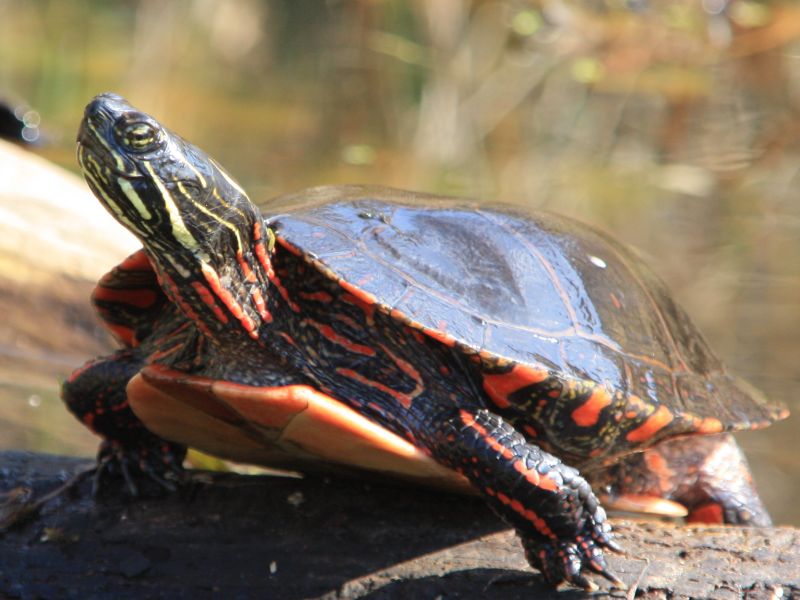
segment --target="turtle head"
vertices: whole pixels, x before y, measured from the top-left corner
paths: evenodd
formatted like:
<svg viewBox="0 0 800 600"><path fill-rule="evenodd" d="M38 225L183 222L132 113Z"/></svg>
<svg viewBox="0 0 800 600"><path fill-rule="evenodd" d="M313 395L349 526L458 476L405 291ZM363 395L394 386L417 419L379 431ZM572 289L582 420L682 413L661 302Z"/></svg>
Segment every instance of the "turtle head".
<svg viewBox="0 0 800 600"><path fill-rule="evenodd" d="M78 158L86 179L96 196L119 222L136 234L155 258L166 251L172 256L184 250L201 258L229 250L232 244L237 246L260 215L243 190L218 164L201 150L170 131L150 116L136 109L121 97L113 94L101 94L87 105L78 135Z"/></svg>
<svg viewBox="0 0 800 600"><path fill-rule="evenodd" d="M181 304L203 285L191 306L215 303L209 292L237 305L231 311L248 314L249 298L240 298L251 285L254 275L265 282L263 268L259 274L255 256L259 249L263 219L257 207L251 203L243 189L212 158L115 94L103 94L96 97L87 105L77 138L77 155L85 177L92 191L111 214L142 241L168 295Z"/></svg>

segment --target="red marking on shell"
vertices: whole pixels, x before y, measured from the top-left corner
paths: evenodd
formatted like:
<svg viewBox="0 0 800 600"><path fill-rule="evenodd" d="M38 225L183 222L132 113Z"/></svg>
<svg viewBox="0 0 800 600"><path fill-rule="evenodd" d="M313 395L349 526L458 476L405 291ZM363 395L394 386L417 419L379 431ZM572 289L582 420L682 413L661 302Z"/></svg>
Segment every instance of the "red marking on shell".
<svg viewBox="0 0 800 600"><path fill-rule="evenodd" d="M444 332L440 330L428 328L424 328L423 330L425 334L448 347L454 347L458 341L453 336ZM392 311L393 318L395 312L402 316L404 314L398 311Z"/></svg>
<svg viewBox="0 0 800 600"><path fill-rule="evenodd" d="M630 431L626 436L626 440L633 442L642 442L648 440L672 421L674 417L670 411L663 404L638 427Z"/></svg>
<svg viewBox="0 0 800 600"><path fill-rule="evenodd" d="M509 395L528 385L540 383L550 377L546 370L517 363L508 373L496 374L485 373L483 377L483 387L495 405L501 408L506 408L510 407Z"/></svg>
<svg viewBox="0 0 800 600"><path fill-rule="evenodd" d="M370 379L351 369L337 368L336 372L340 375L347 377L362 384L378 390L388 395L396 400L406 409L410 408L413 400L409 395L394 389L382 383Z"/></svg>
<svg viewBox="0 0 800 600"><path fill-rule="evenodd" d="M299 292L298 295L302 299L326 303L332 302L333 298L330 294L324 291L319 291L317 292Z"/></svg>
<svg viewBox="0 0 800 600"><path fill-rule="evenodd" d="M376 296L357 286L352 284L344 279L340 279L338 282L341 287L347 292L356 298L368 305L375 305L378 301Z"/></svg>
<svg viewBox="0 0 800 600"><path fill-rule="evenodd" d="M213 293L228 309L235 318L239 321L250 336L255 339L258 339L257 325L254 321L245 311L230 291L222 285L215 270L205 263L201 263L201 270Z"/></svg>
<svg viewBox="0 0 800 600"><path fill-rule="evenodd" d="M710 434L722 432L724 430L724 426L720 420L712 417L706 417L708 418L697 419L692 422L696 432L703 434Z"/></svg>
<svg viewBox="0 0 800 600"><path fill-rule="evenodd" d="M573 411L571 415L572 419L578 426L585 427L590 427L596 425L599 420L601 411L606 407L610 405L612 400L608 391L602 386L595 387L587 401Z"/></svg>
<svg viewBox="0 0 800 600"><path fill-rule="evenodd" d="M306 322L320 332L325 338L349 351L367 356L374 356L376 353L372 347L356 343L344 336L338 333L329 325L320 323L309 318Z"/></svg>
<svg viewBox="0 0 800 600"><path fill-rule="evenodd" d="M105 287L101 282L95 289L92 296L94 300L114 303L125 304L139 308L145 309L151 307L156 304L159 296L158 291L149 288L137 289L124 289Z"/></svg>
<svg viewBox="0 0 800 600"><path fill-rule="evenodd" d="M298 257L303 257L303 252L293 244L289 242L284 238L276 235L276 240L287 250L294 255Z"/></svg>
<svg viewBox="0 0 800 600"><path fill-rule="evenodd" d="M613 292L610 292L610 296L612 303L617 310L618 310L622 309L622 305L620 301L617 297Z"/></svg>
<svg viewBox="0 0 800 600"><path fill-rule="evenodd" d="M690 512L686 519L690 523L709 523L724 524L724 514L722 506L716 503L710 503L693 508Z"/></svg>
<svg viewBox="0 0 800 600"><path fill-rule="evenodd" d="M224 324L228 323L228 317L217 303L214 294L204 285L199 281L193 281L191 284L193 288L200 298L203 303L209 307L218 320Z"/></svg>

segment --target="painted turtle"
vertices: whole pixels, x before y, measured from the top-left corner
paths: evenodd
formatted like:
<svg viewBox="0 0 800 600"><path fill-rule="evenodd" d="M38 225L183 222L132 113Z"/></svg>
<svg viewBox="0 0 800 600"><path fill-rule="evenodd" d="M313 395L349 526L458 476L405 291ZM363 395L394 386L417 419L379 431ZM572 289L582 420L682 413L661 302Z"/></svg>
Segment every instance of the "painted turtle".
<svg viewBox="0 0 800 600"><path fill-rule="evenodd" d="M98 458L103 481L125 481L132 494L149 479L172 489L188 444L233 459L285 467L349 465L477 490L520 534L529 562L554 584L566 581L588 589L587 569L619 582L606 566L602 548L616 549L604 511L578 466L609 499L660 510L654 499L683 503L699 518L756 523L769 522L735 442L724 431L762 426L787 414L729 375L658 279L628 250L602 234L564 217L468 206L467 202L382 188L330 187L307 190L280 202L295 207L266 218L217 162L114 94L104 94L88 104L78 137L78 158L90 188L115 218L139 237L145 247L102 278L92 297L102 319L123 345L115 354L86 363L64 383L63 396L72 412L104 439ZM710 434L697 443L675 437L691 433Z"/></svg>

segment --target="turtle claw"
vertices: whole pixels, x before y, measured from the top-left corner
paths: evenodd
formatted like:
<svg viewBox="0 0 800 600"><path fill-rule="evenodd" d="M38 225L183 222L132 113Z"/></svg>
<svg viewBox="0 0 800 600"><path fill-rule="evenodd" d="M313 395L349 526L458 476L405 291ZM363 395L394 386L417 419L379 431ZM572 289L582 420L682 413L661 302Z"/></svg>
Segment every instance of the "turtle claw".
<svg viewBox="0 0 800 600"><path fill-rule="evenodd" d="M609 525L605 522L604 513L595 514L599 521L590 518L585 525L582 532L570 540L547 541L543 543L536 539L523 540L527 560L531 565L540 570L546 580L555 586L565 582L589 592L596 591L599 587L582 573L587 570L602 576L616 588L625 589L626 585L617 575L610 570L603 554L603 548L615 551L621 551L620 546L612 539Z"/></svg>
<svg viewBox="0 0 800 600"><path fill-rule="evenodd" d="M182 464L185 453L185 447L159 440L157 444L143 445L130 447L115 441L105 440L98 451L97 469L94 476L92 493L96 497L100 496L107 487L110 481L121 479L128 496L135 498L143 496L156 496L177 491L179 485L186 477Z"/></svg>

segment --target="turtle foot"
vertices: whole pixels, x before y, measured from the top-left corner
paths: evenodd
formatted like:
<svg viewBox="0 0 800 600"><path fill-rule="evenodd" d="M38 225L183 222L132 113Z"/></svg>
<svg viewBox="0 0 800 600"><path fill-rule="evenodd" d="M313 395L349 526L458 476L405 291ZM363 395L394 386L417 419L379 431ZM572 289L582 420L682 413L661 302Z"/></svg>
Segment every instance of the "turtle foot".
<svg viewBox="0 0 800 600"><path fill-rule="evenodd" d="M528 562L540 571L548 582L555 586L565 582L587 591L596 591L599 587L583 574L586 570L599 574L612 583L613 587L623 589L627 588L620 578L609 569L603 553L603 548L618 552L623 551L612 537L610 525L606 521L602 508L598 508L597 519L588 519L581 530L572 539L542 542L541 539L523 538L523 544Z"/></svg>
<svg viewBox="0 0 800 600"><path fill-rule="evenodd" d="M97 468L94 478L93 495L100 496L107 491L113 491L121 481L124 491L132 498L159 496L176 491L181 483L187 478L182 464L186 453L185 447L153 437L152 443L133 446L124 445L119 442L107 440L103 442L98 453Z"/></svg>

